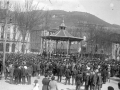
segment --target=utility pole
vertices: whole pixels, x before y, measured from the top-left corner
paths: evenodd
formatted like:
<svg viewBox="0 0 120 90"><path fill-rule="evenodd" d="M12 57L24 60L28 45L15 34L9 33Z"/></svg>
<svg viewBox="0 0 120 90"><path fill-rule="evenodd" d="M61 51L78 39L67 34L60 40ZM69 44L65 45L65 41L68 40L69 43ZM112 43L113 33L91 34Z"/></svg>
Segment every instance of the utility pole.
<svg viewBox="0 0 120 90"><path fill-rule="evenodd" d="M9 1L7 1L6 6L6 13L4 25L3 32L4 36L3 49L3 68L2 75L2 79L6 76L4 75L5 69L5 63L6 51L6 33L8 21L8 13Z"/></svg>

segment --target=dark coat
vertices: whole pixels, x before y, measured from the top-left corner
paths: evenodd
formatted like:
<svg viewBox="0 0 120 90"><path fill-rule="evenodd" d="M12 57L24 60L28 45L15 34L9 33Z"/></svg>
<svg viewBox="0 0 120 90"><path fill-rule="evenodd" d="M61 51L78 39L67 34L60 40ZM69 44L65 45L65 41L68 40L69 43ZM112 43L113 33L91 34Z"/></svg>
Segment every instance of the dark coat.
<svg viewBox="0 0 120 90"><path fill-rule="evenodd" d="M40 68L43 69L44 68L44 64L42 63L41 62Z"/></svg>
<svg viewBox="0 0 120 90"><path fill-rule="evenodd" d="M86 75L85 80L85 85L90 85L90 75Z"/></svg>
<svg viewBox="0 0 120 90"><path fill-rule="evenodd" d="M42 90L48 90L48 87L50 80L46 78L43 78L42 83L43 85Z"/></svg>
<svg viewBox="0 0 120 90"><path fill-rule="evenodd" d="M97 80L96 84L100 86L101 84L102 86L102 79L101 75L97 75Z"/></svg>
<svg viewBox="0 0 120 90"><path fill-rule="evenodd" d="M14 69L15 68L11 67L9 68L10 76L13 77Z"/></svg>
<svg viewBox="0 0 120 90"><path fill-rule="evenodd" d="M102 73L103 78L106 78L107 76L107 71L108 70L104 69L103 68Z"/></svg>
<svg viewBox="0 0 120 90"><path fill-rule="evenodd" d="M22 67L21 70L21 76L23 76L23 77L27 75L27 71L26 73L27 69L26 71L25 68Z"/></svg>
<svg viewBox="0 0 120 90"><path fill-rule="evenodd" d="M83 71L83 81L85 81L86 77L86 73L87 72Z"/></svg>
<svg viewBox="0 0 120 90"><path fill-rule="evenodd" d="M14 71L13 75L15 76L13 77L19 77L20 73L20 70L17 68L15 68Z"/></svg>
<svg viewBox="0 0 120 90"><path fill-rule="evenodd" d="M78 74L76 77L76 84L78 85L82 85L83 83L83 79L82 74Z"/></svg>
<svg viewBox="0 0 120 90"><path fill-rule="evenodd" d="M38 63L37 65L37 69L39 72L40 68L40 63Z"/></svg>
<svg viewBox="0 0 120 90"><path fill-rule="evenodd" d="M68 80L71 76L71 72L70 69L66 69L65 75L67 79L68 77Z"/></svg>
<svg viewBox="0 0 120 90"><path fill-rule="evenodd" d="M61 76L63 75L63 69L64 69L61 65L58 69L58 75Z"/></svg>
<svg viewBox="0 0 120 90"><path fill-rule="evenodd" d="M72 77L76 77L78 72L75 68L72 72Z"/></svg>
<svg viewBox="0 0 120 90"><path fill-rule="evenodd" d="M21 77L22 73L21 68L17 68L19 69L19 77Z"/></svg>
<svg viewBox="0 0 120 90"><path fill-rule="evenodd" d="M35 64L33 64L33 71L37 71L37 65Z"/></svg>
<svg viewBox="0 0 120 90"><path fill-rule="evenodd" d="M29 67L27 69L27 74L28 76L32 76L32 69L33 68Z"/></svg>
<svg viewBox="0 0 120 90"><path fill-rule="evenodd" d="M107 71L108 70L104 69L101 74L102 75L102 79L105 84L107 76Z"/></svg>
<svg viewBox="0 0 120 90"><path fill-rule="evenodd" d="M90 85L96 86L97 78L96 74L91 74L90 77Z"/></svg>

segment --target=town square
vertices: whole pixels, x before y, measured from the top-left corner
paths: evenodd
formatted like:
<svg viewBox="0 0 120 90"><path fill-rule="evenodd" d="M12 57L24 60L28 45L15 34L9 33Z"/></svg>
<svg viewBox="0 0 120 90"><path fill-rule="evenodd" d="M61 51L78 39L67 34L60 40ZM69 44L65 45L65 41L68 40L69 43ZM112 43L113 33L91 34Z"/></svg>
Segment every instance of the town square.
<svg viewBox="0 0 120 90"><path fill-rule="evenodd" d="M120 4L120 0L0 0L0 90L120 90Z"/></svg>

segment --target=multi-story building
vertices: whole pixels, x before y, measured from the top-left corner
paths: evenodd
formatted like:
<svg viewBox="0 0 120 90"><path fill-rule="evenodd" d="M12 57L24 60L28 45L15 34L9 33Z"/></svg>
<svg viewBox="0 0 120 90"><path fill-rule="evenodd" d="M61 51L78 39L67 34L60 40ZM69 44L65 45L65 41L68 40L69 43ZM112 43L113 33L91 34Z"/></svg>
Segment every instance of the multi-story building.
<svg viewBox="0 0 120 90"><path fill-rule="evenodd" d="M42 36L45 36L50 35L56 32L56 29L48 30L44 30L40 28L34 28L36 29L32 30L31 35L30 39L31 38L30 40L31 46L30 45L31 51L32 52L38 52L43 53L41 52L45 51L49 52L50 50L51 47L52 49L52 42L50 40L46 40L44 39L43 41Z"/></svg>
<svg viewBox="0 0 120 90"><path fill-rule="evenodd" d="M19 30L17 25L12 24L12 23L7 25L5 29L2 22L1 24L0 22L0 52L3 52L3 47L4 43L3 45L5 38L6 35L6 52L9 53L13 52L14 53L18 53L16 52L22 53L23 51L23 46L25 46L25 53L26 53L30 52L29 47L30 49L30 35L29 30L26 34L26 36L24 41L23 43L22 34L20 30ZM5 30L5 34L4 32Z"/></svg>
<svg viewBox="0 0 120 90"><path fill-rule="evenodd" d="M119 60L120 60L120 44L118 43L112 43L112 53L111 51L112 55L112 59Z"/></svg>

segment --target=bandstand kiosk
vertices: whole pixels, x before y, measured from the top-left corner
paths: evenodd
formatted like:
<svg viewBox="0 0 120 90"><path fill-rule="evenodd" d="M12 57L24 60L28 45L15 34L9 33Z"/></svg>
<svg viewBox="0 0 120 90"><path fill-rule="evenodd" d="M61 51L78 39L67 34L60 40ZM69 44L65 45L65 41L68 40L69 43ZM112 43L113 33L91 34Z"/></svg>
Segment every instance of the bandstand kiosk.
<svg viewBox="0 0 120 90"><path fill-rule="evenodd" d="M71 54L70 53L70 47L72 42L76 42L76 40L79 44L83 39L84 38L76 37L72 36L66 29L66 27L64 23L64 19L62 23L59 27L59 30L53 34L48 36L43 36L42 39L48 40L52 40L56 42L55 49L57 50L58 41L59 42L67 42L67 55ZM57 52L56 53L57 55Z"/></svg>

